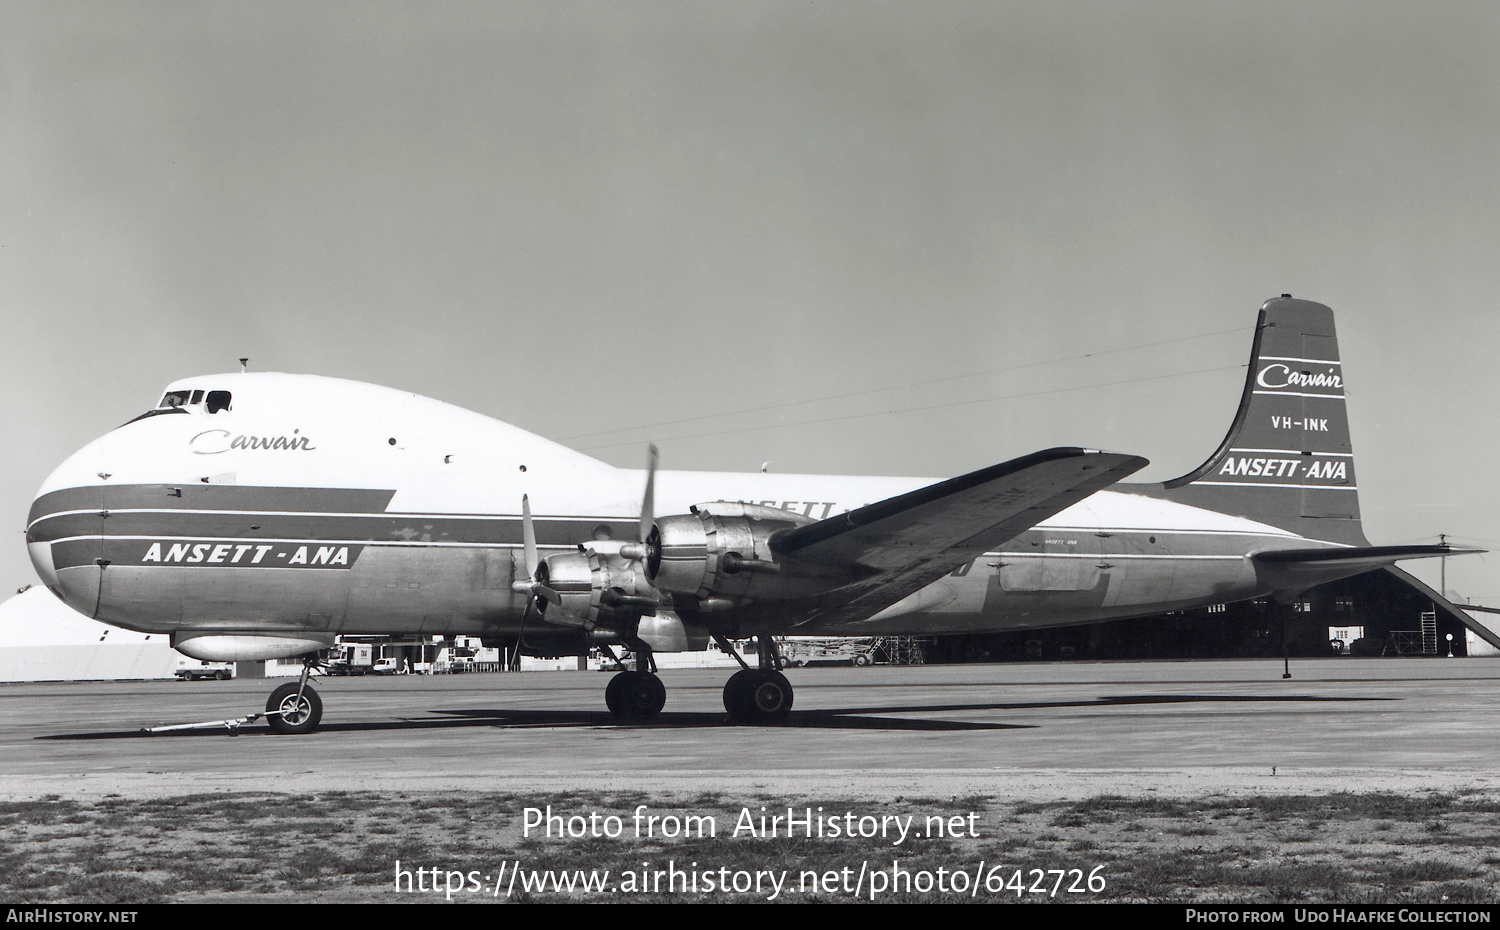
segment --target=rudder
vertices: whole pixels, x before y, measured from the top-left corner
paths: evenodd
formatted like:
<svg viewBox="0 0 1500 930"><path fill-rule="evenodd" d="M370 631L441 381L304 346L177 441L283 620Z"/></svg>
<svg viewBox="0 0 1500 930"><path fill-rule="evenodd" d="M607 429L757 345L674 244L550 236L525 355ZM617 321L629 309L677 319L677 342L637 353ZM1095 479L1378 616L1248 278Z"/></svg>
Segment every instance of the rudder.
<svg viewBox="0 0 1500 930"><path fill-rule="evenodd" d="M1261 308L1244 392L1233 424L1217 451L1193 472L1163 484L1167 497L1173 501L1250 518L1313 538L1362 546L1368 545L1361 528L1353 456L1345 407L1344 384L1331 307L1285 296L1267 301Z"/></svg>

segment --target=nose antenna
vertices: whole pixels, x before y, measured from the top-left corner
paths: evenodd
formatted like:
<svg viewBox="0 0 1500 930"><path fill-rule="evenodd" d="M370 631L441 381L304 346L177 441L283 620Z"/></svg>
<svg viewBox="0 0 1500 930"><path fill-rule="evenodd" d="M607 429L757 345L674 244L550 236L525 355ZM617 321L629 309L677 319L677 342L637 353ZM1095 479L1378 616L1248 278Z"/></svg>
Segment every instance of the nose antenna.
<svg viewBox="0 0 1500 930"><path fill-rule="evenodd" d="M240 358L241 373L246 373L248 370L248 358Z"/></svg>

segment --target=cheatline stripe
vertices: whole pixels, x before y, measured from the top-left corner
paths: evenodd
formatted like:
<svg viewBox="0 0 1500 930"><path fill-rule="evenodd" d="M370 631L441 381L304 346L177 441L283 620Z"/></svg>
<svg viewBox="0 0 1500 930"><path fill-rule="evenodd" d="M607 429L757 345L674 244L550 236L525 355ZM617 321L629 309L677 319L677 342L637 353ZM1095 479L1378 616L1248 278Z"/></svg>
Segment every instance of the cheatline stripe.
<svg viewBox="0 0 1500 930"><path fill-rule="evenodd" d="M45 520L68 516L108 514L162 514L176 516L209 515L216 516L384 519L455 519L501 521L519 521L523 519L522 514L418 513L394 512L321 512L297 511L229 510L172 508L90 508L49 512L28 524L28 529ZM605 522L638 521L639 515L599 516L557 515L533 514L535 521Z"/></svg>
<svg viewBox="0 0 1500 930"><path fill-rule="evenodd" d="M1093 536L1098 533L1170 536L1237 536L1253 538L1302 538L1297 533L1242 530L1038 526L1027 532L1085 533ZM328 545L373 545L415 547L427 546L464 548L517 548L523 544L519 541L443 541L350 539L265 536L261 537L242 537L254 541ZM186 536L172 533L148 534L105 534L91 533L57 538L46 542L66 542L85 539L128 540L198 540L227 538L220 534ZM686 544L675 546L665 546L660 550L665 554L684 549L699 555L704 551L701 545ZM1223 482L1194 482L1240 487L1302 487L1290 485L1269 485ZM571 551L577 549L578 543L539 543L539 547Z"/></svg>
<svg viewBox="0 0 1500 930"><path fill-rule="evenodd" d="M1341 365L1340 360L1326 360L1292 357L1259 356L1259 360L1304 362L1314 364Z"/></svg>
<svg viewBox="0 0 1500 930"><path fill-rule="evenodd" d="M415 548L522 549L522 542L447 542L399 541L356 539L318 539L271 537L243 537L253 542L280 543L299 545ZM106 541L177 541L192 542L219 541L226 538L221 536L178 536L165 534L153 535L114 535L104 536L93 534L57 538L48 543L62 543L96 539ZM560 551L577 551L577 544L538 544L538 549L554 549Z"/></svg>
<svg viewBox="0 0 1500 930"><path fill-rule="evenodd" d="M1301 456L1305 454L1314 456L1337 457L1353 457L1353 453L1323 452L1319 451L1305 452L1292 450L1274 449L1232 448L1227 452L1252 453L1271 453Z"/></svg>
<svg viewBox="0 0 1500 930"><path fill-rule="evenodd" d="M262 542L324 546L347 545L354 546L400 548L455 548L520 550L524 547L519 543L468 543L349 540L264 538ZM1024 558L1163 559L1236 559L1242 555L1200 555L1167 553L1153 554L1116 553L1112 552L1079 553L1009 551L986 551L974 558L997 557ZM51 542L58 543L83 541L95 539L106 541L200 541L210 537L148 536L102 536L95 535L60 538ZM565 552L577 551L576 545L539 545L538 550L553 549ZM1291 534L1285 537L1279 537L1272 534L1240 534L1265 536L1269 538L1302 538ZM1342 544L1333 544L1331 548L1348 548Z"/></svg>
<svg viewBox="0 0 1500 930"><path fill-rule="evenodd" d="M389 519L399 518L432 519L451 518L496 521L523 521L522 515L367 513L329 513L249 511L122 509L107 511L111 515L136 514L165 514L173 516L226 515L342 518ZM1273 535L1260 531L1229 529L1090 526L1066 526L1041 522L1025 531L1085 532L1190 534ZM617 522L621 520L638 521L637 517L575 516L533 515L533 522ZM70 516L99 514L98 509L53 512L33 522L30 527L49 519ZM1229 452L1263 452L1302 455L1290 450L1230 449ZM1316 455L1352 457L1352 453L1312 453ZM1237 515L1223 514L1229 518Z"/></svg>

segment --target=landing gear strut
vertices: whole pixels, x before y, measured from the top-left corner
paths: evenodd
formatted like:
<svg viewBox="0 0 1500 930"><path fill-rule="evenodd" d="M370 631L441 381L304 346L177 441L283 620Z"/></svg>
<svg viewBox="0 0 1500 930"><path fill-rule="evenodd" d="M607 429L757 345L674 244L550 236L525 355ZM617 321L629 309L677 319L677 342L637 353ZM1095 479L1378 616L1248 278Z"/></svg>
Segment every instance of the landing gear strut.
<svg viewBox="0 0 1500 930"><path fill-rule="evenodd" d="M733 723L769 723L786 718L793 704L794 694L790 682L778 669L783 663L772 637L763 633L756 636L759 668L751 669L722 637L714 637L721 647L737 658L743 668L731 677L723 690L724 705Z"/></svg>
<svg viewBox="0 0 1500 930"><path fill-rule="evenodd" d="M644 719L658 714L664 707L666 696L664 685L654 672L655 665L650 646L638 638L633 638L625 642L634 652L636 659L636 669L623 671L615 675L606 687L605 702L611 713L618 718L629 719ZM618 659L606 644L600 647L618 663Z"/></svg>
<svg viewBox="0 0 1500 930"><path fill-rule="evenodd" d="M318 694L308 683L308 679L317 661L313 659L304 659L304 669L298 682L284 684L275 689L267 700L266 709L267 722L273 731L282 734L302 734L312 732L320 723L322 712L322 703Z"/></svg>

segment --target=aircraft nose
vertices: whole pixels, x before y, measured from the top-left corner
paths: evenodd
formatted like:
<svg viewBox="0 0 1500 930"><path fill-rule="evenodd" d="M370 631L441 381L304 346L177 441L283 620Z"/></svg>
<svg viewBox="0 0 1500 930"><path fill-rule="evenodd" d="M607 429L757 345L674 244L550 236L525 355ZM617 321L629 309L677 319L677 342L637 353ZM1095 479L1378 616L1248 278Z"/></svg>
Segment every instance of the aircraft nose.
<svg viewBox="0 0 1500 930"><path fill-rule="evenodd" d="M104 469L101 443L95 441L69 458L48 477L34 500L29 513L25 532L28 552L34 568L44 584L73 609L91 618L96 613L102 572L102 543L105 514L104 497L108 471Z"/></svg>

